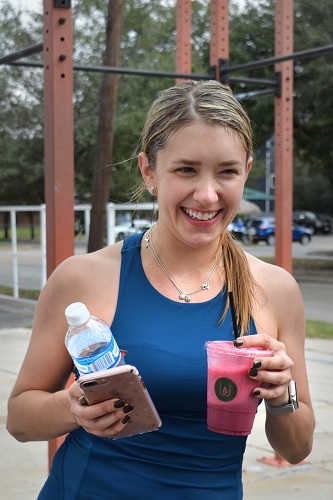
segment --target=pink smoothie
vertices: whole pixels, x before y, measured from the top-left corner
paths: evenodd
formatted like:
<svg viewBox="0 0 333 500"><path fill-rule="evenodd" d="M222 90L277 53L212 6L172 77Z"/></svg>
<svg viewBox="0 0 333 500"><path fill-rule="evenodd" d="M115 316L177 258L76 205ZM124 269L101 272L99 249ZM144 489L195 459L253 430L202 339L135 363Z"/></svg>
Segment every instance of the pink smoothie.
<svg viewBox="0 0 333 500"><path fill-rule="evenodd" d="M252 390L260 385L258 382L249 378L248 373L254 359L258 359L261 357L271 356L273 352L260 349L254 349L238 348L234 347L232 342L219 342L206 342L208 357L207 410L207 425L210 430L221 433L236 435L250 435L252 428L254 419L258 404L258 400L252 396Z"/></svg>

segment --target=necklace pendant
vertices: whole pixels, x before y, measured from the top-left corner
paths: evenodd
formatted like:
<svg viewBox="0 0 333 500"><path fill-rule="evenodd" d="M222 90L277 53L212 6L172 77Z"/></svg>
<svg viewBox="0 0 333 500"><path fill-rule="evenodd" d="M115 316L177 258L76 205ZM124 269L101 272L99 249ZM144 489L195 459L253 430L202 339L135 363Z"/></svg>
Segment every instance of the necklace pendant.
<svg viewBox="0 0 333 500"><path fill-rule="evenodd" d="M185 295L185 302L188 302L186 303L190 302L191 298L189 295Z"/></svg>
<svg viewBox="0 0 333 500"><path fill-rule="evenodd" d="M209 290L210 288L210 286L208 282L203 283L201 285L201 289L204 290Z"/></svg>
<svg viewBox="0 0 333 500"><path fill-rule="evenodd" d="M186 295L184 293L180 293L179 298L181 300L186 300Z"/></svg>

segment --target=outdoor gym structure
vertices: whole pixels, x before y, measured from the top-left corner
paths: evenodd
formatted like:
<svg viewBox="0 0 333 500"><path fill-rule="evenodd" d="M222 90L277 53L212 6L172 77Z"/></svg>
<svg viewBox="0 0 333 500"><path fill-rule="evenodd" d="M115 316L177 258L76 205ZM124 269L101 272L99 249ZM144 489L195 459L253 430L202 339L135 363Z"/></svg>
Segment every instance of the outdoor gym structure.
<svg viewBox="0 0 333 500"><path fill-rule="evenodd" d="M44 0L44 29L43 42L0 58L0 64L44 67L45 155L45 190L47 241L47 276L65 259L74 254L74 138L73 101L73 71L111 72L120 74L147 75L154 77L174 77L177 83L185 79L215 79L225 84L242 83L263 86L267 88L249 93L242 98L274 94L275 178L275 196L276 240L275 263L292 273L292 241L291 237L292 213L293 155L293 60L320 55L333 51L333 45L306 50L297 53L293 53L293 32L294 0L276 0L275 11L275 57L259 61L233 66L229 66L229 35L228 0L211 0L210 5L211 16L210 73L205 75L191 74L191 0L176 0L176 71L172 73L157 71L135 70L118 67L72 65L72 13L71 0ZM242 77L232 78L231 73L248 71L265 66L274 66L273 80L261 80ZM49 443L49 464L63 439L59 438ZM22 61L21 58L43 51L43 62ZM276 455L276 466L279 459Z"/></svg>

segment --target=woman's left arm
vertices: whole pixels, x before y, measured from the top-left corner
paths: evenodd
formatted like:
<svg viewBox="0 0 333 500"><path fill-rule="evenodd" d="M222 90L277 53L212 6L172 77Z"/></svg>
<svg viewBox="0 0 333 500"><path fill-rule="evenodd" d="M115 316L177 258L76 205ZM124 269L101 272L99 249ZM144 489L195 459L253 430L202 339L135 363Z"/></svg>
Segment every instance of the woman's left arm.
<svg viewBox="0 0 333 500"><path fill-rule="evenodd" d="M313 435L315 425L309 390L305 361L305 337L306 325L303 301L299 287L293 277L280 268L275 268L273 272L276 276L270 275L270 286L263 282L266 298L261 308L260 323L268 333L260 333L254 336L242 337L244 348L250 344L272 349L275 355L270 358L261 358L261 366L253 369L249 375L252 379L265 383L264 387L259 387L254 390L257 398L264 398L267 403L266 408L266 434L269 442L275 452L292 464L298 463L308 456L312 449ZM290 402L289 385L291 380L296 381L299 408L290 412ZM268 310L268 321L267 315L262 313Z"/></svg>

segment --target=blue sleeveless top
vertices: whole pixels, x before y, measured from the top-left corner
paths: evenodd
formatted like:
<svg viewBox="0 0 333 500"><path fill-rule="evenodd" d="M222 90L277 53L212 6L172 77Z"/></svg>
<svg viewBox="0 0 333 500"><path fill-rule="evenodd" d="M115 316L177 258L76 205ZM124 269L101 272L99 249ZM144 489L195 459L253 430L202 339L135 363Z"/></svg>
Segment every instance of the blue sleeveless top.
<svg viewBox="0 0 333 500"><path fill-rule="evenodd" d="M126 362L137 367L161 416L162 426L158 431L116 440L96 437L86 432L81 428L69 434L55 456L50 474L39 496L39 500L61 499L68 500L130 500L185 500L239 500L243 498L241 473L246 437L224 435L208 431L206 423L206 403L207 361L204 346L205 340L233 340L233 330L230 310L222 325L217 325L224 309L226 298L226 289L213 299L202 303L187 303L170 300L159 293L146 278L141 261L140 247L142 234L134 234L123 242L118 302L115 315L111 328L120 347L127 350ZM250 334L256 333L255 326L251 323Z"/></svg>

